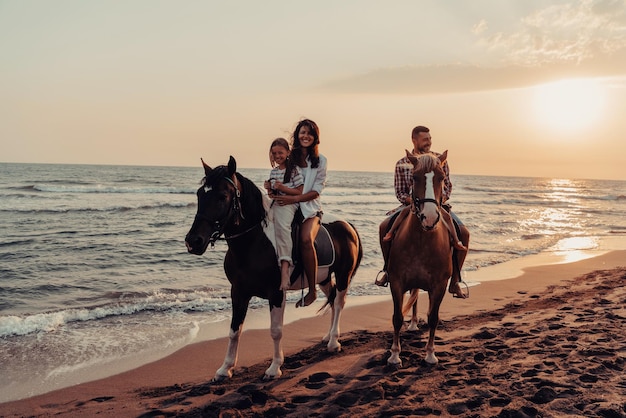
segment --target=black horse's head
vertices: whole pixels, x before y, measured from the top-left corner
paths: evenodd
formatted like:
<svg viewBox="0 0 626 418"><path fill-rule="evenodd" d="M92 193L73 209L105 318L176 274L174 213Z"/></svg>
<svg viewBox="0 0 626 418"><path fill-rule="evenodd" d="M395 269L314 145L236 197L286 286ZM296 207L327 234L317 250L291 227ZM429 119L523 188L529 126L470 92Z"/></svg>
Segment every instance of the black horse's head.
<svg viewBox="0 0 626 418"><path fill-rule="evenodd" d="M209 244L213 245L222 234L227 238L240 235L261 222L265 217L260 190L250 181L236 172L236 160L231 156L227 165L211 168L202 159L205 175L202 184L197 191L197 212L191 228L185 238L185 244L189 253L201 255L205 252Z"/></svg>
<svg viewBox="0 0 626 418"><path fill-rule="evenodd" d="M200 255L204 253L209 245L215 242L227 226L236 215L238 196L240 192L236 184L236 160L231 156L227 166L219 166L213 169L202 160L205 176L196 193L197 197L197 212L191 228L184 239L189 253Z"/></svg>

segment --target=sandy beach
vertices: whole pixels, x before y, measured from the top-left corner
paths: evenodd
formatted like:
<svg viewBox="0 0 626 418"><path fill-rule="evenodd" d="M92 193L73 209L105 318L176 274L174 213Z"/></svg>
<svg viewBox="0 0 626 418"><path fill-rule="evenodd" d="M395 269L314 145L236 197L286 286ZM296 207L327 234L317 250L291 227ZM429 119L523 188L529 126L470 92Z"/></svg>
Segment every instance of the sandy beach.
<svg viewBox="0 0 626 418"><path fill-rule="evenodd" d="M342 320L342 352L330 355L320 341L328 326L328 316L302 319L285 325L283 343L286 358L281 378L266 383L261 378L270 361L272 343L267 329L249 329L243 332L236 375L224 383L213 384L209 381L223 360L227 342L225 338L192 344L163 359L114 376L58 390L23 400L0 404L0 415L5 417L44 416L74 417L247 416L387 416L532 417L574 416L589 417L626 417L626 251L613 251L606 254L571 263L526 267L520 276L486 281L471 289L470 299L462 300L445 297L442 307L436 347L439 364L430 367L423 360L427 328L424 322L427 301L422 297L419 311L422 324L418 332L403 331L401 335L403 367L395 368L387 365L392 334L391 318L392 300L350 307L350 298Z"/></svg>

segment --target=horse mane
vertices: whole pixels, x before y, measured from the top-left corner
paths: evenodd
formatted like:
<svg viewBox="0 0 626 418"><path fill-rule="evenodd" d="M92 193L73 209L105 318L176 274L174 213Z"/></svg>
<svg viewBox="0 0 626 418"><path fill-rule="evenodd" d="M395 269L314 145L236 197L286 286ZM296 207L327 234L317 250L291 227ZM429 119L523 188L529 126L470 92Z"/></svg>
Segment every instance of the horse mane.
<svg viewBox="0 0 626 418"><path fill-rule="evenodd" d="M235 171L235 175L241 187L241 206L245 219L254 224L262 222L266 222L267 213L263 205L262 195L260 189L250 180L239 173ZM228 166L222 165L214 168L202 180L201 184L205 186L210 186L215 184L221 179L230 177Z"/></svg>
<svg viewBox="0 0 626 418"><path fill-rule="evenodd" d="M266 222L267 213L263 205L263 198L260 189L249 179L237 172L236 175L242 188L242 209L247 220L254 222L252 223Z"/></svg>
<svg viewBox="0 0 626 418"><path fill-rule="evenodd" d="M431 171L435 171L442 170L440 161L438 157L431 153L421 154L421 155L417 156L417 162L415 166L415 171L425 172L426 173Z"/></svg>

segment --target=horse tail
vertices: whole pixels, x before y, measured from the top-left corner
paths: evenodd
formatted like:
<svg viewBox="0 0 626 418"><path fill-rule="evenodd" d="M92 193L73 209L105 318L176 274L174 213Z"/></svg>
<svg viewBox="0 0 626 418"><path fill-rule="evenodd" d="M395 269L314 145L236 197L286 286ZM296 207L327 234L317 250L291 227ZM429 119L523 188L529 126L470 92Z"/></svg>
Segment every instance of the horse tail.
<svg viewBox="0 0 626 418"><path fill-rule="evenodd" d="M318 315L325 314L330 308L333 304L337 294L337 290L335 284L332 284L330 292L325 303L324 304L317 312Z"/></svg>
<svg viewBox="0 0 626 418"><path fill-rule="evenodd" d="M411 289L410 294L410 296L403 308L402 311L403 316L407 314L414 304L417 302L419 293L419 289Z"/></svg>
<svg viewBox="0 0 626 418"><path fill-rule="evenodd" d="M357 230L352 223L349 223L356 235L358 244L358 253L356 263L351 277L354 277L358 268L359 267L363 257L363 248L361 238Z"/></svg>

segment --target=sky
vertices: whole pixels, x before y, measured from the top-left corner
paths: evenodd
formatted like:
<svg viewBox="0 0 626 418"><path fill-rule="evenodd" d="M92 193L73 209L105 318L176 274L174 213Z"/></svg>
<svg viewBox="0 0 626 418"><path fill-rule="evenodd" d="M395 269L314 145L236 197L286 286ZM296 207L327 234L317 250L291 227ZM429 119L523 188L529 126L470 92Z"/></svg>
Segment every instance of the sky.
<svg viewBox="0 0 626 418"><path fill-rule="evenodd" d="M0 162L145 165L160 166L200 166L200 157L211 165L225 164L232 154L240 168L269 168L269 143L276 137L290 138L299 119L310 118L320 126L320 152L327 157L329 170L392 172L395 162L411 147L410 132L416 124L430 127L435 151L449 150L448 160L453 174L626 180L626 0L407 0L229 1L111 0L0 0Z"/></svg>

